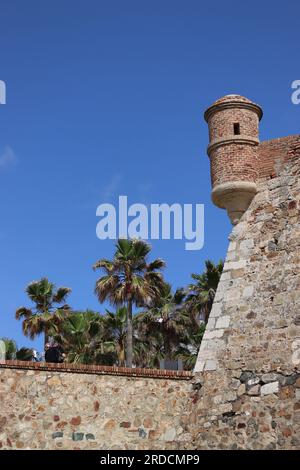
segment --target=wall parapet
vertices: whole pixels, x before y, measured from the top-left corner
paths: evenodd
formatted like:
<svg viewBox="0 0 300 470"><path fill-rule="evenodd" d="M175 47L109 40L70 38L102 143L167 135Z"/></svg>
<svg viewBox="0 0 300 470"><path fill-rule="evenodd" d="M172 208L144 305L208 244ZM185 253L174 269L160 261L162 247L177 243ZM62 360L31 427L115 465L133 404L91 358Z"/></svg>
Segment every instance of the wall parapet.
<svg viewBox="0 0 300 470"><path fill-rule="evenodd" d="M300 155L300 134L272 139L260 142L258 149L259 159L259 179L267 179L274 178L281 173L289 162Z"/></svg>
<svg viewBox="0 0 300 470"><path fill-rule="evenodd" d="M192 372L188 371L158 370L160 369L133 368L98 365L77 364L71 363L54 363L38 362L14 360L0 361L0 368L28 370L73 373L90 374L103 375L124 376L133 378L136 377L155 378L160 379L189 380L193 378Z"/></svg>

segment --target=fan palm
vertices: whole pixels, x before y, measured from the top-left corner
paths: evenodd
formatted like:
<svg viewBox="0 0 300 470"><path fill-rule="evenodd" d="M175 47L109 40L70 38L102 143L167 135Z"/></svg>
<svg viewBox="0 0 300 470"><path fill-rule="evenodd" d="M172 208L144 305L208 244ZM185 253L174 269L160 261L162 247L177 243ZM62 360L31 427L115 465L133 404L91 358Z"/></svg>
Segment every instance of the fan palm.
<svg viewBox="0 0 300 470"><path fill-rule="evenodd" d="M115 306L121 306L125 304L127 308L126 331L126 363L127 367L132 367L133 347L132 312L133 305L142 306L154 302L160 295L164 283L162 275L159 271L166 265L163 260L157 259L152 262L148 263L147 258L151 248L148 244L140 240L135 240L119 239L116 246L116 251L113 260L101 259L94 265L94 269L101 269L105 274L96 281L95 292L100 302L108 300Z"/></svg>
<svg viewBox="0 0 300 470"><path fill-rule="evenodd" d="M12 339L8 338L1 338L0 341L2 343L1 347L2 353L2 359L9 360L15 359L17 351L17 346L16 342Z"/></svg>
<svg viewBox="0 0 300 470"><path fill-rule="evenodd" d="M34 308L21 307L17 309L15 316L17 320L22 319L23 321L22 328L25 335L33 339L40 334L44 332L44 339L45 345L48 341L49 335L57 331L59 325L63 320L69 311L70 307L64 303L71 290L66 287L60 287L56 289L54 284L50 282L47 278L42 278L41 280L32 282L27 286L26 291L27 295L34 304Z"/></svg>
<svg viewBox="0 0 300 470"><path fill-rule="evenodd" d="M94 362L98 347L99 339L102 327L102 321L100 315L92 311L89 310L85 312L74 312L65 319L60 325L60 332L53 337L62 347L66 354L67 362L82 363L92 363Z"/></svg>
<svg viewBox="0 0 300 470"><path fill-rule="evenodd" d="M107 310L106 314L103 318L103 322L105 331L104 333L105 341L101 344L102 353L109 352L116 352L117 356L117 362L119 366L125 366L126 361L126 357L125 353L126 349L126 335L127 313L127 309L125 306L118 308L116 312L114 313Z"/></svg>
<svg viewBox="0 0 300 470"><path fill-rule="evenodd" d="M116 353L117 359L116 363L120 366L125 366L126 362L126 342L127 320L127 308L124 306L117 309L115 313L107 310L106 314L103 318L104 332L103 336L106 340L101 345L101 351L103 355L110 353ZM139 315L134 315L132 319L133 331L133 357L135 364L139 367L143 367L145 364L144 360L146 355L148 356L149 350L149 345L147 341L139 335Z"/></svg>
<svg viewBox="0 0 300 470"><path fill-rule="evenodd" d="M184 343L179 344L178 348L174 356L183 361L185 369L191 370L195 366L199 350L204 333L205 329L205 324L203 321L200 326L195 329L195 325L191 324L191 329L188 336L188 341L185 345Z"/></svg>
<svg viewBox="0 0 300 470"><path fill-rule="evenodd" d="M191 276L194 281L197 281L188 286L188 294L185 302L188 309L196 318L199 317L203 319L206 324L209 316L217 288L223 269L223 261L221 260L216 264L206 259L205 264L206 270L201 274L192 274Z"/></svg>
<svg viewBox="0 0 300 470"><path fill-rule="evenodd" d="M26 361L31 361L33 358L33 351L31 348L21 347L16 353L16 358L17 360Z"/></svg>
<svg viewBox="0 0 300 470"><path fill-rule="evenodd" d="M173 295L170 284L165 283L162 290L161 296L154 304L154 305L145 312L137 315L139 334L141 338L145 337L152 346L151 349L155 356L151 361L157 364L160 358L172 359L174 351L177 349L179 342L188 341L187 332L190 321L188 312L183 307L183 302L185 295L184 289L177 289Z"/></svg>
<svg viewBox="0 0 300 470"><path fill-rule="evenodd" d="M0 341L0 347L1 351L3 349L2 353L5 360L11 360L15 359L25 361L31 361L33 356L33 350L29 348L23 347L19 350L15 341L15 340L8 338L1 338Z"/></svg>

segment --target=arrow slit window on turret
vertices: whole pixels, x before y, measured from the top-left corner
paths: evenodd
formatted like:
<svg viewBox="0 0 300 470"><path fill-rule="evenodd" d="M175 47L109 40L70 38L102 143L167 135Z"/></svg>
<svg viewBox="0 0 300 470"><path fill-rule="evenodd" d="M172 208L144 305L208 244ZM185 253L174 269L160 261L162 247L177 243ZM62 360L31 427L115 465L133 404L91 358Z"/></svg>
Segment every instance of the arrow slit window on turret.
<svg viewBox="0 0 300 470"><path fill-rule="evenodd" d="M234 135L240 135L240 125L239 123L235 123L233 124L234 130Z"/></svg>

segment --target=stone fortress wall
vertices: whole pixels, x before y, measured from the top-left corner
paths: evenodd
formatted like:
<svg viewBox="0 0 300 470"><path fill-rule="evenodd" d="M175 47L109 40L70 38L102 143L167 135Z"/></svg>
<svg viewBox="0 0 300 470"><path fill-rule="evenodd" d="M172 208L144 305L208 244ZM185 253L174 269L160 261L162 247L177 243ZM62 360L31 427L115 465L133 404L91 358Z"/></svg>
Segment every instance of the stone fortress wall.
<svg viewBox="0 0 300 470"><path fill-rule="evenodd" d="M225 207L229 200L231 213L236 203L232 198L241 196L241 191L248 191L247 204L234 212L234 227L232 231L224 269L201 346L194 374L158 371L82 366L46 367L40 364L8 363L0 364L0 448L127 449L300 449L300 134L264 142L249 143L256 131L260 114L247 100L236 95L230 95L216 102L226 114L225 122L220 114L213 122L227 123L223 136L220 129L211 131L211 139L218 133L218 139L227 139L225 146L231 150L227 155L219 150L221 142L213 149L212 159L222 157L222 166L211 160L211 164L224 171L213 184L226 184L238 190L228 198L227 185ZM246 170L244 179L242 167L231 173L232 161L230 156L243 151L245 145L252 161L243 160ZM243 119L248 125L246 137L233 143L227 134L238 117L241 121L240 131L244 131ZM235 114L232 102L238 102L239 114ZM251 182L249 187L240 184L241 181ZM255 184L255 192L249 191ZM228 128L228 119L233 120ZM241 112L246 105L246 112Z"/></svg>
<svg viewBox="0 0 300 470"><path fill-rule="evenodd" d="M260 143L258 147L259 165L259 177L256 181L257 193L250 205L230 235L230 242L223 271L199 353L195 373L199 383L199 400L191 411L192 422L189 429L192 434L192 440L198 448L293 449L300 449L300 140L300 135Z"/></svg>

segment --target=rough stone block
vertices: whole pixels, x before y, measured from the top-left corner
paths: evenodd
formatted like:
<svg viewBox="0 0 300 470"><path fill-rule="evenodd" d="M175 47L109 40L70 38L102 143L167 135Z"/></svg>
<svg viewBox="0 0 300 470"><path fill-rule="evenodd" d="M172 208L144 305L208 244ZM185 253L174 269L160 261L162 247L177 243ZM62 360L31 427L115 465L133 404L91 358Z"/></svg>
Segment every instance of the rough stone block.
<svg viewBox="0 0 300 470"><path fill-rule="evenodd" d="M226 257L226 262L233 261L237 261L238 259L238 254L234 251L232 251L228 253Z"/></svg>
<svg viewBox="0 0 300 470"><path fill-rule="evenodd" d="M228 251L229 252L236 250L236 245L237 245L235 241L231 241L229 244Z"/></svg>
<svg viewBox="0 0 300 470"><path fill-rule="evenodd" d="M198 357L194 370L195 373L200 372L202 372L204 369L205 364L205 360L199 359Z"/></svg>
<svg viewBox="0 0 300 470"><path fill-rule="evenodd" d="M246 298L252 297L252 296L254 292L254 287L252 286L246 286L243 291L243 292L242 296Z"/></svg>
<svg viewBox="0 0 300 470"><path fill-rule="evenodd" d="M146 429L140 428L138 430L139 437L143 439L145 439L147 436L147 432L144 430Z"/></svg>
<svg viewBox="0 0 300 470"><path fill-rule="evenodd" d="M209 318L213 318L218 317L221 315L222 311L222 304L220 303L214 303L212 309L210 313Z"/></svg>
<svg viewBox="0 0 300 470"><path fill-rule="evenodd" d="M247 224L244 222L240 222L240 223L234 226L232 231L228 238L229 238L230 241L234 241L242 237L247 229Z"/></svg>
<svg viewBox="0 0 300 470"><path fill-rule="evenodd" d="M239 247L239 250L243 252L247 252L247 253L253 248L254 244L254 240L252 239L241 240Z"/></svg>
<svg viewBox="0 0 300 470"><path fill-rule="evenodd" d="M224 401L229 402L231 402L237 399L237 393L233 391L229 391L224 394Z"/></svg>
<svg viewBox="0 0 300 470"><path fill-rule="evenodd" d="M82 441L84 437L84 433L78 432L73 432L72 437L73 440L76 441Z"/></svg>
<svg viewBox="0 0 300 470"><path fill-rule="evenodd" d="M275 382L278 378L278 374L274 373L265 373L267 374L263 374L261 378L264 383L266 384L271 382Z"/></svg>
<svg viewBox="0 0 300 470"><path fill-rule="evenodd" d="M279 382L277 381L275 382L271 382L262 386L261 389L261 395L266 395L271 394L278 393L279 387Z"/></svg>
<svg viewBox="0 0 300 470"><path fill-rule="evenodd" d="M208 371L213 371L217 369L218 368L218 364L216 360L214 360L208 359L205 364L205 370Z"/></svg>
<svg viewBox="0 0 300 470"><path fill-rule="evenodd" d="M222 273L220 281L227 281L231 280L231 272L229 271L225 272Z"/></svg>
<svg viewBox="0 0 300 470"><path fill-rule="evenodd" d="M215 326L215 318L213 318L209 317L206 327L206 330L210 330L214 328Z"/></svg>
<svg viewBox="0 0 300 470"><path fill-rule="evenodd" d="M214 330L206 331L203 337L204 340L208 340L217 338L221 338L222 337L224 333L224 329L217 329L219 330Z"/></svg>
<svg viewBox="0 0 300 470"><path fill-rule="evenodd" d="M240 269L245 267L246 265L246 260L241 260L237 261L233 261L225 262L223 270L226 272L226 271Z"/></svg>
<svg viewBox="0 0 300 470"><path fill-rule="evenodd" d="M202 341L201 346L201 351L210 351L214 353L215 356L216 352L221 350L225 347L225 343L223 339L215 337L214 339L210 339L208 340Z"/></svg>
<svg viewBox="0 0 300 470"><path fill-rule="evenodd" d="M247 386L252 387L250 386L257 385L260 381L259 377L252 377L254 378L250 378L247 383Z"/></svg>
<svg viewBox="0 0 300 470"><path fill-rule="evenodd" d="M248 394L252 396L256 396L260 394L261 387L259 386L261 385L255 385L248 390Z"/></svg>
<svg viewBox="0 0 300 470"><path fill-rule="evenodd" d="M167 430L166 430L164 434L161 435L160 440L167 441L173 441L175 439L176 435L176 430L175 428L171 428Z"/></svg>
<svg viewBox="0 0 300 470"><path fill-rule="evenodd" d="M225 329L223 328L228 328L230 323L230 316L226 315L225 315L218 318L216 324L216 328Z"/></svg>

